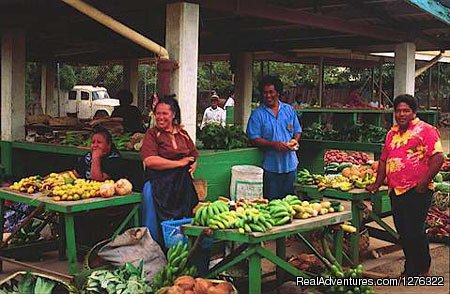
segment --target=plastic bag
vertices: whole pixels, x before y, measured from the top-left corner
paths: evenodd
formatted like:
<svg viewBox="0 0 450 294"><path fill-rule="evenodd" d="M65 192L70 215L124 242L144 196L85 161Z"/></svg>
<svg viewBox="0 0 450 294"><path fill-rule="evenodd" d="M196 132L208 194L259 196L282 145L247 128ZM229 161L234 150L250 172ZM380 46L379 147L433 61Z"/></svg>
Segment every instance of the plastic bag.
<svg viewBox="0 0 450 294"><path fill-rule="evenodd" d="M167 263L166 258L158 243L153 240L147 228L145 227L138 228L133 228L126 231L105 245L99 250L98 255L108 262L116 266L121 266L128 262L130 262L137 266L142 258L144 265L144 271L147 281L151 282L153 278Z"/></svg>

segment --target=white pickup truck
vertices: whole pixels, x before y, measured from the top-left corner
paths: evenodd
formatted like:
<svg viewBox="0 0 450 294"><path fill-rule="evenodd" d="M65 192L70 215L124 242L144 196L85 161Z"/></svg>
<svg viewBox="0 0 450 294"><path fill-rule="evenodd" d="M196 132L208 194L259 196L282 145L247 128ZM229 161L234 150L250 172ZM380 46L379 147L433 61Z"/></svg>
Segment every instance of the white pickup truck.
<svg viewBox="0 0 450 294"><path fill-rule="evenodd" d="M80 119L91 119L95 117L103 117L111 115L115 106L119 106L120 104L119 100L110 98L106 88L89 85L75 85L68 95L68 100L66 106L66 110L67 114L75 114Z"/></svg>

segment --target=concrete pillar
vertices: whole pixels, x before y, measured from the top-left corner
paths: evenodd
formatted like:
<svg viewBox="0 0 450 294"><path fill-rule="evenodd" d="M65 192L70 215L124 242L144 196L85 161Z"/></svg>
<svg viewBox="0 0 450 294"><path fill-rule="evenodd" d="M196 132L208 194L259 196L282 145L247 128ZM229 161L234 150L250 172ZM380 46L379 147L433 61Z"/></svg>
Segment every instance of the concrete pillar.
<svg viewBox="0 0 450 294"><path fill-rule="evenodd" d="M123 89L129 89L133 95L133 105L137 105L138 103L138 60L136 59L129 59L124 61L123 66L123 78L124 76L123 85ZM113 98L117 98L119 97L115 97ZM115 95L115 93L112 94Z"/></svg>
<svg viewBox="0 0 450 294"><path fill-rule="evenodd" d="M67 114L63 111L62 113L58 113L58 95L56 87L56 62L49 62L41 65L41 101L43 113L55 117L60 116L64 116Z"/></svg>
<svg viewBox="0 0 450 294"><path fill-rule="evenodd" d="M196 137L197 81L198 59L199 21L199 5L190 3L181 2L175 3L167 4L166 19L166 47L172 60L178 63L179 68L174 71L170 82L172 93L176 94L176 97L180 105L182 123L194 142Z"/></svg>
<svg viewBox="0 0 450 294"><path fill-rule="evenodd" d="M235 117L237 124L242 125L245 131L251 112L252 93L253 65L253 57L252 53L248 52L238 52L236 58L237 62L236 62L235 87Z"/></svg>
<svg viewBox="0 0 450 294"><path fill-rule="evenodd" d="M407 94L414 95L415 81L415 53L416 47L414 43L402 43L395 46L395 65L394 88L394 98L399 95L403 94Z"/></svg>
<svg viewBox="0 0 450 294"><path fill-rule="evenodd" d="M5 30L2 35L1 44L1 133L1 140L20 140L25 138L25 51L25 32L17 30Z"/></svg>

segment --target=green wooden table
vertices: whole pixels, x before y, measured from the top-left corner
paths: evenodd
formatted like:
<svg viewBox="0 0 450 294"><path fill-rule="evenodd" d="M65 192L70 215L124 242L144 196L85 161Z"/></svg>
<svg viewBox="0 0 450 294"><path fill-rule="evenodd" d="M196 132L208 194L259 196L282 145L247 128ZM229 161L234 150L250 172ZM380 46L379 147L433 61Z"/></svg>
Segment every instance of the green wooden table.
<svg viewBox="0 0 450 294"><path fill-rule="evenodd" d="M346 200L351 202L352 221L352 225L357 228L358 233L363 226L364 226L362 214L365 207L364 201L372 201L372 203L379 201L382 197L384 198L388 197L387 186L382 186L377 193L371 193L364 189L352 189L346 192L335 189L326 189L319 192L316 185L300 185L296 184L295 187L297 193L301 193L313 198L321 198L325 197L342 200ZM387 233L388 238L382 238L393 242L397 242L399 238L398 233L381 219L373 210L368 212L369 216L369 219L374 221L384 229L378 236L387 236L384 234L380 234L383 232ZM355 264L359 263L359 234L352 234L350 239L351 261Z"/></svg>
<svg viewBox="0 0 450 294"><path fill-rule="evenodd" d="M310 277L310 274L301 271L290 264L285 259L285 239L289 236L310 231L332 225L339 224L351 219L351 212L345 211L315 217L304 220L296 219L291 223L281 226L273 227L270 231L263 233L240 234L236 229L222 230L215 230L211 236L216 240L236 242L242 245L235 249L220 262L211 269L208 277L212 278L231 267L246 259L249 259L249 293L256 294L261 293L261 284L262 276L261 259L265 258L277 266L277 277L281 277L283 270L294 276ZM338 229L335 238L335 254L338 262L342 262L342 251L343 231ZM205 227L190 225L183 225L183 231L187 236L194 237L200 236ZM262 246L262 242L271 241L276 240L276 254Z"/></svg>
<svg viewBox="0 0 450 294"><path fill-rule="evenodd" d="M93 210L132 204L133 208L128 215L119 226L115 233L120 232L133 219L133 225L137 227L140 225L139 212L142 197L140 193L135 193L124 196L117 196L109 198L93 198L84 200L72 201L55 201L50 197L45 196L40 193L28 194L13 191L7 188L0 188L0 228L4 227L4 215L5 209L4 204L5 200L22 203L36 207L44 202L46 211L56 212L63 216L65 229L66 248L68 263L69 273L74 274L79 271L77 259L74 220L74 214L85 212ZM0 272L2 268L2 263L0 260Z"/></svg>

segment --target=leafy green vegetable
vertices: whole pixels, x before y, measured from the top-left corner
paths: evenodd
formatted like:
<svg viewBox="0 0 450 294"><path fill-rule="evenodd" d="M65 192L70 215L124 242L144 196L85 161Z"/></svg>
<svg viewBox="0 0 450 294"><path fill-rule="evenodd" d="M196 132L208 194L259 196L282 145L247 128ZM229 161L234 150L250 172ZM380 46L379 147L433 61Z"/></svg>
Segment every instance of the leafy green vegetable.
<svg viewBox="0 0 450 294"><path fill-rule="evenodd" d="M51 294L53 289L54 288L56 284L53 281L39 277L36 279L36 283L34 289L34 293L37 294Z"/></svg>
<svg viewBox="0 0 450 294"><path fill-rule="evenodd" d="M27 272L24 276L22 280L18 283L18 287L19 293L27 293L31 294L34 293L34 280L33 275L29 272Z"/></svg>
<svg viewBox="0 0 450 294"><path fill-rule="evenodd" d="M248 141L246 136L241 126L228 126L224 127L216 125L206 125L198 134L198 139L202 142L205 149L225 149L227 150L239 148L244 148L248 146Z"/></svg>

